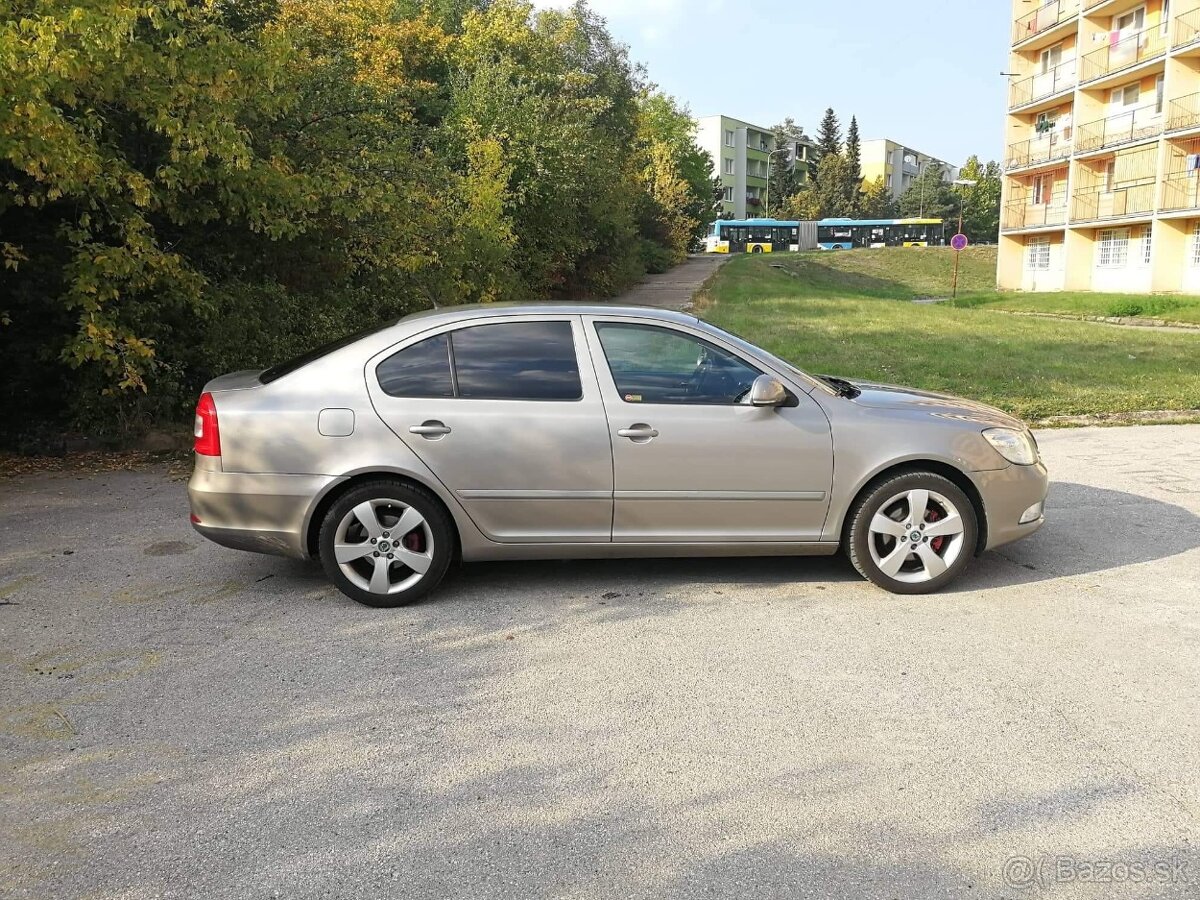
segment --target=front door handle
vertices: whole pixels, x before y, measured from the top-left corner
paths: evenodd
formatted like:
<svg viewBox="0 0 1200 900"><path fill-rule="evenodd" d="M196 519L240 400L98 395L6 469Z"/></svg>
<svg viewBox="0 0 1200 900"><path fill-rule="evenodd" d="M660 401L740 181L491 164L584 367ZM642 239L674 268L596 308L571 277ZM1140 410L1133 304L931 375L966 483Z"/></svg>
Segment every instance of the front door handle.
<svg viewBox="0 0 1200 900"><path fill-rule="evenodd" d="M644 423L637 423L627 428L617 430L617 435L639 443L645 443L651 439L659 436L659 431Z"/></svg>
<svg viewBox="0 0 1200 900"><path fill-rule="evenodd" d="M408 431L413 434L420 435L428 439L435 440L451 433L452 429L439 420L428 420L417 426L411 426Z"/></svg>

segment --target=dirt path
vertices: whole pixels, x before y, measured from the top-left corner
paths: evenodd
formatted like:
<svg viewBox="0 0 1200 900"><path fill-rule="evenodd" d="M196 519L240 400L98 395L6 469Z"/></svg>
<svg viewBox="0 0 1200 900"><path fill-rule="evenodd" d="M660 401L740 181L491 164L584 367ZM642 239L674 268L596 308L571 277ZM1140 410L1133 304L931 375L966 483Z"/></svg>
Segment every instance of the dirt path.
<svg viewBox="0 0 1200 900"><path fill-rule="evenodd" d="M730 256L715 255L691 256L685 262L663 274L646 276L644 280L616 299L617 302L675 310L686 310L690 307L693 296L702 285Z"/></svg>

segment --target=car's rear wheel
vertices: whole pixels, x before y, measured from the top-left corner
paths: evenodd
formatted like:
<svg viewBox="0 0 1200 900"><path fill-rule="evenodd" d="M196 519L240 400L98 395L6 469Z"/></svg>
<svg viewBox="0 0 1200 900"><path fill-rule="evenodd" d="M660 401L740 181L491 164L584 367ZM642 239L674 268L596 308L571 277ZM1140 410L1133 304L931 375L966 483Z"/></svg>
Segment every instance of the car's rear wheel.
<svg viewBox="0 0 1200 900"><path fill-rule="evenodd" d="M361 484L336 500L326 513L319 536L319 555L327 576L346 595L363 604L376 607L394 607L415 602L434 589L444 576L454 553L454 531L449 516L439 502L425 489L392 479Z"/></svg>
<svg viewBox="0 0 1200 900"><path fill-rule="evenodd" d="M978 527L974 507L961 489L945 477L929 472L908 472L886 479L865 493L852 510L846 540L846 550L855 568L868 580L890 592L902 594L919 594L937 591L953 581L968 565L977 543Z"/></svg>

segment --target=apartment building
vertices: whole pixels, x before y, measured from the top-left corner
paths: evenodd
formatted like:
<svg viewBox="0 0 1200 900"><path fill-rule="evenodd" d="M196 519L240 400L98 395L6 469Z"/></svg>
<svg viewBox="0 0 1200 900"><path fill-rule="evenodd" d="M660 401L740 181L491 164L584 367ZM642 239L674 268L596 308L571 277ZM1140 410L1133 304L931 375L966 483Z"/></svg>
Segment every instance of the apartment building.
<svg viewBox="0 0 1200 900"><path fill-rule="evenodd" d="M871 182L883 176L887 189L893 198L898 198L929 166L936 165L941 167L945 181L953 181L957 176L958 168L945 161L890 139L881 138L861 142L861 168L864 180Z"/></svg>
<svg viewBox="0 0 1200 900"><path fill-rule="evenodd" d="M721 115L698 118L696 136L698 145L712 156L715 168L714 176L720 178L723 192L721 213L739 220L764 214L767 206L769 165L779 164L783 154L771 157L776 149L773 130Z"/></svg>
<svg viewBox="0 0 1200 900"><path fill-rule="evenodd" d="M1006 119L1006 151L997 282L1000 288L1036 291L1077 290L1136 292L1165 291L1200 292L1200 0L1012 0L1011 81Z"/></svg>

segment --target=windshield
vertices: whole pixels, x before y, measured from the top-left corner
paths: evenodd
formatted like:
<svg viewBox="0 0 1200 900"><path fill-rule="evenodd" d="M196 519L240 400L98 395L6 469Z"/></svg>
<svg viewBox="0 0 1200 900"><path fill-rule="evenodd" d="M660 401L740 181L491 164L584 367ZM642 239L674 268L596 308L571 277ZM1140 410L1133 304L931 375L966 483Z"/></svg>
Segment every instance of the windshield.
<svg viewBox="0 0 1200 900"><path fill-rule="evenodd" d="M267 368L259 376L259 381L263 384L267 384L302 368L323 357L352 344L361 339L395 325L396 320L390 320L378 326L351 334L312 349L292 359Z"/></svg>

